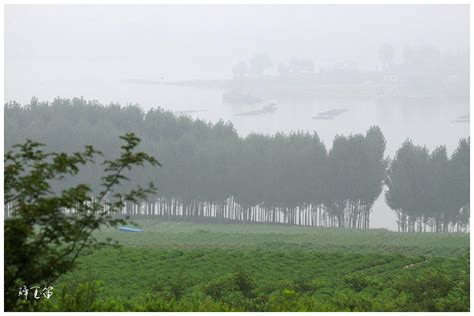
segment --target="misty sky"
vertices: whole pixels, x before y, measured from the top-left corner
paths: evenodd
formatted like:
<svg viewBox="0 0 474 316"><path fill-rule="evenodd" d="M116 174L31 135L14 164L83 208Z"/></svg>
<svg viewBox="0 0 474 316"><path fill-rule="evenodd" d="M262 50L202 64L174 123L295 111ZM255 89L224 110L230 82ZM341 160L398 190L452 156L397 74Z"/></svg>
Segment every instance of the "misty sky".
<svg viewBox="0 0 474 316"><path fill-rule="evenodd" d="M38 59L62 59L64 71L75 71L87 69L87 63L115 59L127 64L120 69L111 70L117 75L128 74L153 78L157 74L174 79L199 78L229 78L232 64L259 52L267 52L275 63L295 57L311 58L317 65L354 60L361 67L377 67L377 48L386 41L396 47L400 56L404 46L412 46L426 43L434 45L447 52L457 52L469 49L469 5L279 5L133 5L75 5L71 6L51 5L7 5L5 12L5 51L7 78L15 78L15 67L8 64L15 59L21 59L23 63L29 63L33 71L44 71L38 64ZM138 58L148 63L129 62ZM105 68L99 71L109 71Z"/></svg>

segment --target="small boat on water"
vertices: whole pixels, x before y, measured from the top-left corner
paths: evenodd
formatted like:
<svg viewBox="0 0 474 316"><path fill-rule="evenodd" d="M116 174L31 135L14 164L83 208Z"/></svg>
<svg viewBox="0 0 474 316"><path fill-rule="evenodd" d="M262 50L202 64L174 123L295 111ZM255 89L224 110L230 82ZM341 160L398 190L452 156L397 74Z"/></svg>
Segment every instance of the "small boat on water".
<svg viewBox="0 0 474 316"><path fill-rule="evenodd" d="M316 116L314 117L313 118L313 119L318 120L332 120L335 118L332 116Z"/></svg>
<svg viewBox="0 0 474 316"><path fill-rule="evenodd" d="M343 113L349 111L346 109L333 109L331 110L325 111L323 112L319 112L315 117L314 115L313 119L322 120L331 120Z"/></svg>
<svg viewBox="0 0 474 316"><path fill-rule="evenodd" d="M237 114L235 115L242 116L253 116L265 114L274 113L278 108L275 103L269 103L269 104L262 107L261 109L247 112Z"/></svg>
<svg viewBox="0 0 474 316"><path fill-rule="evenodd" d="M133 228L127 227L121 226L123 227L119 227L120 232L121 231L128 232L142 232L145 230L143 229L137 228Z"/></svg>

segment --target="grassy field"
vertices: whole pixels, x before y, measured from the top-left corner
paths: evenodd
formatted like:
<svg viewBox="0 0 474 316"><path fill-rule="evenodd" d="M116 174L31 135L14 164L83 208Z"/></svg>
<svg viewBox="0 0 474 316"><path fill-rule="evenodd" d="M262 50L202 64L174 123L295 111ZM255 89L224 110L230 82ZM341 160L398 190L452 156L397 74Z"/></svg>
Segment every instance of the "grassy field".
<svg viewBox="0 0 474 316"><path fill-rule="evenodd" d="M112 229L104 230L95 235L99 239L113 238L123 246L117 249L111 248L85 253L80 259L76 269L59 280L57 286L58 294L43 310L114 310L139 311L436 311L469 309L469 234L439 234L425 233L403 234L381 230L359 231L335 229L321 229L274 225L242 225L197 224L182 222L161 222L154 219L141 219L134 221L146 230L142 233L127 233Z"/></svg>

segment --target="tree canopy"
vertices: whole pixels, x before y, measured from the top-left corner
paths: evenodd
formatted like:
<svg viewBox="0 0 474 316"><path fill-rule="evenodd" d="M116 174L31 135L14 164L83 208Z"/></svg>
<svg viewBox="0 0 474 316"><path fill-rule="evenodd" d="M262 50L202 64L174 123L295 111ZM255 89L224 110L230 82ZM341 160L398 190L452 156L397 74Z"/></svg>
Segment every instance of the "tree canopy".
<svg viewBox="0 0 474 316"><path fill-rule="evenodd" d="M388 188L385 197L388 205L397 212L399 231L425 231L427 225L438 232L465 228L469 221L469 156L470 138L461 139L457 148L450 158L448 156L445 146L439 146L430 154L427 148L414 145L411 140L406 140L396 154L388 170L386 183Z"/></svg>
<svg viewBox="0 0 474 316"><path fill-rule="evenodd" d="M51 150L72 151L79 146L91 143L108 155L117 154L117 136L127 132L136 133L143 141L140 147L159 159L164 168L135 170L134 177L144 182L154 181L160 188L156 198L145 200L138 206L128 205L123 213L161 216L167 218L226 222L230 221L283 223L301 225L365 229L370 227L370 213L386 182L388 187L386 197L388 205L400 215L400 224L410 211L410 221L421 221L436 230L441 231L429 218L438 218L438 226L447 227L451 224L465 223L469 215L469 199L465 184L468 180L469 156L469 140L462 140L456 153L447 161L445 149L436 150L431 157L427 150L405 143L390 164L385 156L386 142L381 130L376 126L370 127L365 134L337 135L329 151L317 134L305 132L279 133L272 135L256 134L240 137L230 122L211 123L181 115L177 116L160 108L144 111L138 106L103 105L80 98L58 99L50 103L34 101L24 107L12 102L5 107L5 145L7 149L29 137L47 144ZM80 173L75 181L92 180L99 170L93 166ZM97 192L99 183L93 182L92 186ZM425 183L434 184L429 192ZM407 225L401 223L401 230L407 230ZM441 184L449 178L452 184ZM439 198L448 194L450 199Z"/></svg>

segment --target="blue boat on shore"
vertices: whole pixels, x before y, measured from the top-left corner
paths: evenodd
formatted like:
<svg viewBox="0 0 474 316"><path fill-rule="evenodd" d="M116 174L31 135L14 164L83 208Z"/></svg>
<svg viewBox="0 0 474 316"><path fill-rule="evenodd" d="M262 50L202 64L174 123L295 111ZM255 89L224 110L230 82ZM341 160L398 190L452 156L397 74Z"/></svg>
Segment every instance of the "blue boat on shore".
<svg viewBox="0 0 474 316"><path fill-rule="evenodd" d="M120 232L121 231L130 232L142 232L145 230L138 228L123 227L119 227Z"/></svg>

